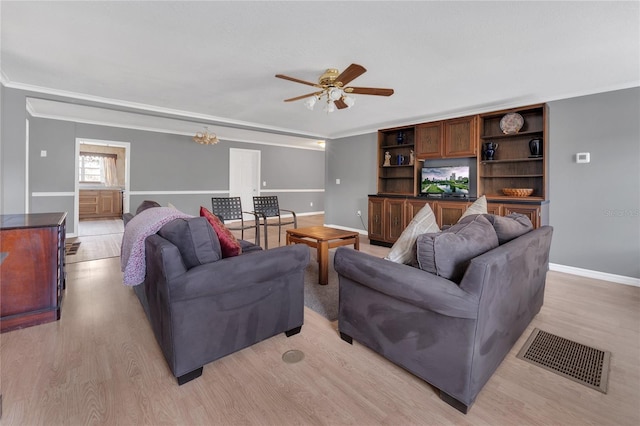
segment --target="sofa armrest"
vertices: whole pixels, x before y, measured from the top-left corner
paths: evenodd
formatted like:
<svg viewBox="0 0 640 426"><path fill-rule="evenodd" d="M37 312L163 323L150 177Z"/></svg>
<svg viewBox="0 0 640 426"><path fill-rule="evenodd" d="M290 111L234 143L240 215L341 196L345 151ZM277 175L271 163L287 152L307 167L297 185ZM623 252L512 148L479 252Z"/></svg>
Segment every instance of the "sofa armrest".
<svg viewBox="0 0 640 426"><path fill-rule="evenodd" d="M298 272L303 273L309 262L310 256L308 247L304 245L290 245L262 251L256 251L243 255L221 259L221 260L192 268L184 274L168 282L172 302L189 300L195 298L208 297L240 290L256 285L271 285L268 283L276 281L281 277Z"/></svg>
<svg viewBox="0 0 640 426"><path fill-rule="evenodd" d="M336 250L334 261L334 266L340 277L340 286L343 277L379 292L427 310L433 311L443 315L460 318L473 319L477 318L478 301L477 297L462 290L456 283L417 268L408 265L400 264L348 248L341 247Z"/></svg>

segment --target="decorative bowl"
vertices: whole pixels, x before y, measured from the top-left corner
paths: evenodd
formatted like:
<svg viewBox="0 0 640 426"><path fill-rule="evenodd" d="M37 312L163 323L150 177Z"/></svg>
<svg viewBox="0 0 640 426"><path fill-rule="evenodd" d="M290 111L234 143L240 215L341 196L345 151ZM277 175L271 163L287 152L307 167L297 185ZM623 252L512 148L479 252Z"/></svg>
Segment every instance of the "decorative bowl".
<svg viewBox="0 0 640 426"><path fill-rule="evenodd" d="M533 192L533 188L504 188L502 189L503 193L507 196L514 197L526 197L530 196Z"/></svg>

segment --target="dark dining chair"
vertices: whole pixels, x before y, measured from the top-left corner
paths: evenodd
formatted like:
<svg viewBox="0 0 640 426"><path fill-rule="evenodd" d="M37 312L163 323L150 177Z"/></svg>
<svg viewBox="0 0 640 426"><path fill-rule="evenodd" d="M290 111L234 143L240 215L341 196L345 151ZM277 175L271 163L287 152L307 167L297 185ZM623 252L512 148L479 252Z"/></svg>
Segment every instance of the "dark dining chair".
<svg viewBox="0 0 640 426"><path fill-rule="evenodd" d="M240 197L219 197L221 198L212 197L212 213L216 215L224 222L234 220L240 220L240 226L230 227L232 226L226 226L230 230L241 230L241 239L244 239L244 230L253 228L255 232L255 244L259 246L260 244L260 235L259 231L260 217L253 212L243 211ZM254 224L244 224L244 214L249 214L255 216Z"/></svg>
<svg viewBox="0 0 640 426"><path fill-rule="evenodd" d="M254 209L254 213L262 217L263 219L264 231L265 249L268 249L268 226L278 226L278 240L280 246L281 240L281 230L282 226L293 224L294 228L297 228L297 219L295 211L284 209L279 209L278 196L254 196L253 199ZM287 212L292 214L293 218L289 221L283 221L281 214L281 212ZM277 217L277 222L268 223L268 219L273 217Z"/></svg>

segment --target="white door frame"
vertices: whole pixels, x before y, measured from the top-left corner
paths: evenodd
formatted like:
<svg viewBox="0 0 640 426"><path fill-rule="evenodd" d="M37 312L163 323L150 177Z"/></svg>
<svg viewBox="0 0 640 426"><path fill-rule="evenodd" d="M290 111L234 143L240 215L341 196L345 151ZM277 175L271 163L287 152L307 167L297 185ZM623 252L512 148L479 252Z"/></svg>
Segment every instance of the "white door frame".
<svg viewBox="0 0 640 426"><path fill-rule="evenodd" d="M123 212L128 212L130 203L130 142L114 141L101 140L81 138L76 138L75 147L75 165L74 210L74 228L72 233L75 235L79 235L79 167L80 145L81 143L85 143L94 145L109 146L124 148L125 152L125 186L123 194Z"/></svg>

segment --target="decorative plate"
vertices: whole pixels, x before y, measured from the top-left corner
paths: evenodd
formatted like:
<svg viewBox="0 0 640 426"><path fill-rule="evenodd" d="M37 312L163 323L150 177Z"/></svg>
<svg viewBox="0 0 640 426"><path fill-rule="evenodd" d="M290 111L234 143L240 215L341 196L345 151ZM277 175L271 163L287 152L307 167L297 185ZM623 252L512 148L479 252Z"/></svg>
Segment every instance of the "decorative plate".
<svg viewBox="0 0 640 426"><path fill-rule="evenodd" d="M504 134L513 134L518 132L522 127L524 123L524 118L520 114L516 113L508 113L501 119L500 124L500 128Z"/></svg>

